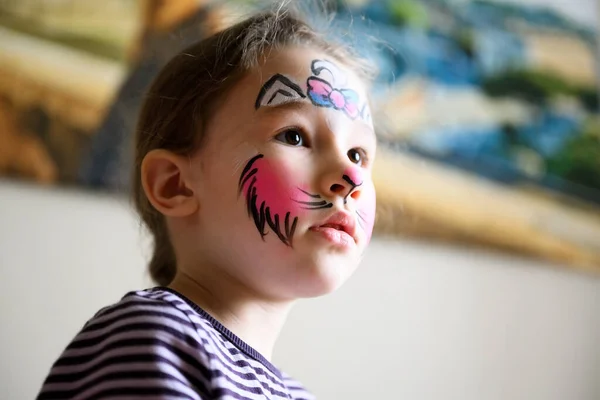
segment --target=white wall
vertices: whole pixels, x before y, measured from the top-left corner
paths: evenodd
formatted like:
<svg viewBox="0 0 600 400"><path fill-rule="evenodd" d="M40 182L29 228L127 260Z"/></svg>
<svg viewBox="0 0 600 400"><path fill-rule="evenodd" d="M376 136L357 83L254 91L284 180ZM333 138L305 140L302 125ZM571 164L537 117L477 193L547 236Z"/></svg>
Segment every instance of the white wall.
<svg viewBox="0 0 600 400"><path fill-rule="evenodd" d="M340 291L328 297L301 302L292 314L278 344L275 362L310 387L322 399L431 399L490 400L494 399L561 400L600 400L600 276L591 277L500 254L477 252L405 242L376 240L360 270ZM99 308L120 298L127 290L148 286L142 254L146 242L140 238L140 230L124 201L106 196L40 189L0 181L0 393L2 399L32 399L52 362L80 327Z"/></svg>

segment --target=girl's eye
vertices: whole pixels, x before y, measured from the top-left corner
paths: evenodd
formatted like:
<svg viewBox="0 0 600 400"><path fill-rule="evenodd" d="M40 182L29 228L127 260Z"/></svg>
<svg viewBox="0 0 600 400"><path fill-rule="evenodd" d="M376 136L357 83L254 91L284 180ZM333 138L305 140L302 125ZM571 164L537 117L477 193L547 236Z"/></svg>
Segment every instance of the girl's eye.
<svg viewBox="0 0 600 400"><path fill-rule="evenodd" d="M294 129L290 129L285 131L278 134L275 139L286 144L293 146L304 146L304 139L302 133L299 131Z"/></svg>
<svg viewBox="0 0 600 400"><path fill-rule="evenodd" d="M366 163L367 159L365 152L361 149L354 148L349 150L347 154L350 161L354 163L359 165L363 165Z"/></svg>

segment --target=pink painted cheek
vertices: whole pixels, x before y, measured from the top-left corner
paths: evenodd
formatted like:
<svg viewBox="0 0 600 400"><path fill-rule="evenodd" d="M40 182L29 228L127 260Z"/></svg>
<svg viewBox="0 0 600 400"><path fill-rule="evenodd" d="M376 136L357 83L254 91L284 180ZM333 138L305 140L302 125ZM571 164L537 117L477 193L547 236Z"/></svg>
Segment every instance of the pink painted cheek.
<svg viewBox="0 0 600 400"><path fill-rule="evenodd" d="M371 240L375 220L376 210L376 194L373 183L369 181L370 182L364 182L364 187L357 204L357 211L359 219L359 225L361 226L367 237L367 242Z"/></svg>
<svg viewBox="0 0 600 400"><path fill-rule="evenodd" d="M306 211L298 203L293 200L297 191L294 176L284 165L263 158L254 163L257 170L255 183L257 198L257 205L260 206L264 200L266 206L270 208L271 215L278 214L281 221L285 217L286 213L290 213L292 218L298 216Z"/></svg>

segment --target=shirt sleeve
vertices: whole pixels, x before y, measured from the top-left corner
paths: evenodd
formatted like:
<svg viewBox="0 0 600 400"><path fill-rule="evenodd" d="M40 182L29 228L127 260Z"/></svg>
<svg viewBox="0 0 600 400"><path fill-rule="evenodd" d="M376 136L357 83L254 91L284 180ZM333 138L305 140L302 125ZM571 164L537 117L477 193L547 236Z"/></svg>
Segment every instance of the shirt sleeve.
<svg viewBox="0 0 600 400"><path fill-rule="evenodd" d="M149 397L163 399L210 399L210 383L211 379L210 360L203 348L193 325L183 312L162 302L130 296L113 306L102 310L84 326L54 364L42 386L38 399L51 399L128 398Z"/></svg>

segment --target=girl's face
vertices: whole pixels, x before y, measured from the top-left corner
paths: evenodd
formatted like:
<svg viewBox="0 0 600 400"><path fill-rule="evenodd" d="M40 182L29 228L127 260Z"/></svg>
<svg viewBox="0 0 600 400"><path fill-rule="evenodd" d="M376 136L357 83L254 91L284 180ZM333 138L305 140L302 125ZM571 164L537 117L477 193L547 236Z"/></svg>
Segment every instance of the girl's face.
<svg viewBox="0 0 600 400"><path fill-rule="evenodd" d="M191 159L195 195L198 199L196 254L203 263L211 263L254 291L270 298L287 299L320 295L336 289L356 268L371 237L375 213L375 193L371 177L371 169L375 155L376 143L365 90L358 78L349 70L320 53L306 48L293 48L271 53L261 67L251 72L230 90L207 125L204 145Z"/></svg>

